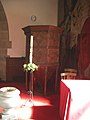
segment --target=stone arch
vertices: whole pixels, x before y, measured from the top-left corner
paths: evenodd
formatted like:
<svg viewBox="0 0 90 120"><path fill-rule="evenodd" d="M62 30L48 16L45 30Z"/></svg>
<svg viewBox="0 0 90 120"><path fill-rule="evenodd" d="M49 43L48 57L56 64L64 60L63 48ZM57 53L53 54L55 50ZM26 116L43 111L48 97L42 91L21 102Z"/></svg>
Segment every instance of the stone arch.
<svg viewBox="0 0 90 120"><path fill-rule="evenodd" d="M11 42L9 40L9 33L8 24L5 12L2 4L0 0L0 80L1 80L5 81L6 79L6 59L8 55L7 54L7 49L10 48L11 48Z"/></svg>

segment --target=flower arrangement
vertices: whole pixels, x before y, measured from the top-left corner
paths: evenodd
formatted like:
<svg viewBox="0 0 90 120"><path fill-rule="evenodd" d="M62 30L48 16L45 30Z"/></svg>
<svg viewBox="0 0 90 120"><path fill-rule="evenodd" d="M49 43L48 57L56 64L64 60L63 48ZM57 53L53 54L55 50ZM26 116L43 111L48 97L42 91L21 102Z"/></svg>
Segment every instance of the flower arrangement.
<svg viewBox="0 0 90 120"><path fill-rule="evenodd" d="M38 70L38 66L36 64L32 63L28 63L23 65L25 71L28 72L28 71L33 72L36 70Z"/></svg>

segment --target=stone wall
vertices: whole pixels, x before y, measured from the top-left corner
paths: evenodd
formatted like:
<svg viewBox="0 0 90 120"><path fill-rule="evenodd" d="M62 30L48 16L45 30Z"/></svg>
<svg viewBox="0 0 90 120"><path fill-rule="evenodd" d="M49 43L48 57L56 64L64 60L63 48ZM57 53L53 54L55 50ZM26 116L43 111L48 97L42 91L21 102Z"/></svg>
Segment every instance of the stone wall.
<svg viewBox="0 0 90 120"><path fill-rule="evenodd" d="M5 13L2 5L0 1L0 80L4 80L5 82L6 78L6 62L7 52L7 48L11 48L11 42L9 40L9 36L8 25Z"/></svg>

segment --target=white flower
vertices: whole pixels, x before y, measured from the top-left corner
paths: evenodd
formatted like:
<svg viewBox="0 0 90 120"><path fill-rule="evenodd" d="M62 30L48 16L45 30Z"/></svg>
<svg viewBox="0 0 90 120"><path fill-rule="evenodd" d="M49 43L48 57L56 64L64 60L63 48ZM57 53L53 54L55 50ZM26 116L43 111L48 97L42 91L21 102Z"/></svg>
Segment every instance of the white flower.
<svg viewBox="0 0 90 120"><path fill-rule="evenodd" d="M33 63L31 64L32 63L28 63L23 65L25 71L28 71L32 72L38 69L38 66L37 65Z"/></svg>

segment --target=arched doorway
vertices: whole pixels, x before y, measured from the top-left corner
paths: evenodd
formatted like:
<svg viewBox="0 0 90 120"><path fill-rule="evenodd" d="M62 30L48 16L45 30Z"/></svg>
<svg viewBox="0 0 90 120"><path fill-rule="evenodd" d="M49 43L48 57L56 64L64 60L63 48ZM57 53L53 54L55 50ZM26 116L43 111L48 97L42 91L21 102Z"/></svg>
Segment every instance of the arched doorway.
<svg viewBox="0 0 90 120"><path fill-rule="evenodd" d="M9 40L9 35L8 24L5 12L1 2L0 3L0 80L1 80L5 81L6 79L6 62L7 52L7 48L11 48L11 42Z"/></svg>
<svg viewBox="0 0 90 120"><path fill-rule="evenodd" d="M88 17L83 26L80 36L80 48L79 59L78 63L79 73L80 77L84 79L90 79L90 17Z"/></svg>

